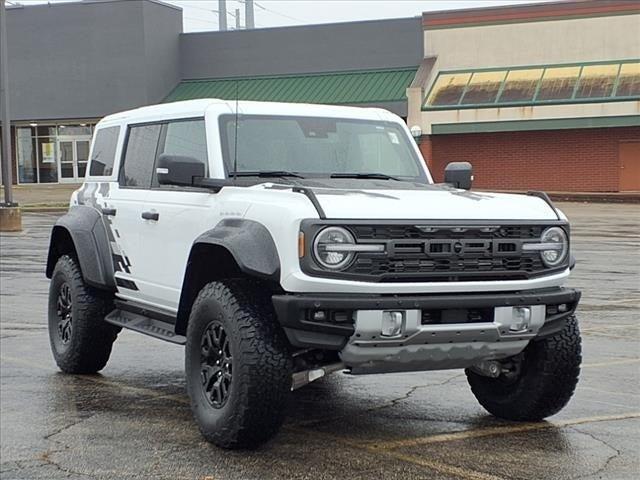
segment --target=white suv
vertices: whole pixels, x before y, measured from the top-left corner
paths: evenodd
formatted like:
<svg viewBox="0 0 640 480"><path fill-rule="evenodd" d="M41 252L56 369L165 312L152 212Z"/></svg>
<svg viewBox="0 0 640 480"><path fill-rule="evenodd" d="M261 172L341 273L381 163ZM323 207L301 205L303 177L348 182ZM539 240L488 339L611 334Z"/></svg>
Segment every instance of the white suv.
<svg viewBox="0 0 640 480"><path fill-rule="evenodd" d="M513 195L471 192L471 165L462 162L448 165L444 184L435 184L407 127L400 118L384 110L314 105L222 101L206 99L152 106L105 117L96 127L85 184L72 195L70 209L53 227L46 272L51 281L49 303L50 340L56 362L65 373L92 373L104 368L119 330L123 327L186 346L186 382L194 415L205 439L225 448L253 447L272 437L281 425L289 392L338 369L358 374L465 368L471 388L479 402L493 415L512 420L539 420L557 412L569 401L578 380L581 358L579 329L574 315L581 293L562 287L574 265L569 250L569 223L544 194Z"/></svg>

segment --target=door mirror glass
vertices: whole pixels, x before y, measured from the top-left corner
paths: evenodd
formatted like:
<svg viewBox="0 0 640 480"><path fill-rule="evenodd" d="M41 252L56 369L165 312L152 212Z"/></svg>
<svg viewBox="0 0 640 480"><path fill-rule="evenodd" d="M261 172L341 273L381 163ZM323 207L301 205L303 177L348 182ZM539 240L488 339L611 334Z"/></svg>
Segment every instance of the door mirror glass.
<svg viewBox="0 0 640 480"><path fill-rule="evenodd" d="M156 166L156 172L159 185L193 186L196 179L202 179L205 175L205 164L201 161L195 158L187 156L165 154L161 154L158 158Z"/></svg>
<svg viewBox="0 0 640 480"><path fill-rule="evenodd" d="M453 186L453 187L468 190L471 188L473 179L472 166L470 162L450 162L445 169L445 177L444 182Z"/></svg>

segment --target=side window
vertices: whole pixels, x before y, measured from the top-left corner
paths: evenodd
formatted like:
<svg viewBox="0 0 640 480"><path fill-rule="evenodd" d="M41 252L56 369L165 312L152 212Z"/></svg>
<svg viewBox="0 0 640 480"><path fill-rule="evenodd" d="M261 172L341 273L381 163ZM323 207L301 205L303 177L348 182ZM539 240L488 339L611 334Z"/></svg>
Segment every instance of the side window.
<svg viewBox="0 0 640 480"><path fill-rule="evenodd" d="M120 130L118 125L113 127L101 128L96 133L93 145L93 149L91 154L89 176L108 176L113 173L113 169L117 142Z"/></svg>
<svg viewBox="0 0 640 480"><path fill-rule="evenodd" d="M190 157L203 163L205 167L205 176L208 175L208 162L206 141L205 124L203 119L197 120L180 120L166 123L164 126L157 155L166 154ZM155 173L154 174L153 186L158 186Z"/></svg>
<svg viewBox="0 0 640 480"><path fill-rule="evenodd" d="M161 124L134 126L130 127L127 141L123 164L120 171L120 185L128 187L143 188L150 188L152 180L157 147L161 129Z"/></svg>

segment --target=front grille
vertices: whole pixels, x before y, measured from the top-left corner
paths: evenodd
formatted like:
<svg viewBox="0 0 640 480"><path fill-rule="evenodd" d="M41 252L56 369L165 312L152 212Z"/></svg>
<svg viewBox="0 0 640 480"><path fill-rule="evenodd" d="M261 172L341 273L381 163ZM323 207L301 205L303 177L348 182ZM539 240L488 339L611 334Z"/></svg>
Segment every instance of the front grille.
<svg viewBox="0 0 640 480"><path fill-rule="evenodd" d="M453 226L435 226L426 224L424 225L354 225L349 227L355 235L358 240L390 240L413 239L460 239L464 238L485 239L503 238L508 239L532 239L539 238L546 226L536 225L519 225Z"/></svg>
<svg viewBox="0 0 640 480"><path fill-rule="evenodd" d="M500 224L473 225L385 224L359 224L345 225L354 235L359 244L385 244L385 252L359 252L350 266L343 271L328 274L333 277L364 281L389 282L464 281L507 280L521 280L547 274L566 268L566 264L552 270L546 267L537 251L522 251L523 243L537 241L549 225L541 224L522 225ZM319 275L328 273L317 270L310 271L309 273Z"/></svg>
<svg viewBox="0 0 640 480"><path fill-rule="evenodd" d="M425 255L397 255L393 257L378 255L379 256L361 254L346 271L358 275L376 277L385 282L418 281L436 280L441 281L481 280L512 279L525 279L534 274L544 271L545 267L541 260L538 251L512 258L507 257L499 258L486 257L478 255L460 255L450 258L430 258Z"/></svg>

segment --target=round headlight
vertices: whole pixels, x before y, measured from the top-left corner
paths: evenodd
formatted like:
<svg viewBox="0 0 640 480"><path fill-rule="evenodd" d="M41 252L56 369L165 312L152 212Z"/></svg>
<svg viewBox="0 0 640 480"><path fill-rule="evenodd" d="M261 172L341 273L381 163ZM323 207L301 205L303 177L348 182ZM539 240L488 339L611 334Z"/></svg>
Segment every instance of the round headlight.
<svg viewBox="0 0 640 480"><path fill-rule="evenodd" d="M550 227L543 231L541 238L541 243L543 247L541 250L541 256L544 263L547 267L555 267L562 263L565 259L568 252L568 240L566 234L562 228L558 227Z"/></svg>
<svg viewBox="0 0 640 480"><path fill-rule="evenodd" d="M327 227L319 232L316 236L313 245L313 251L316 261L325 268L333 270L339 270L345 267L350 263L354 256L354 252L349 250L349 246L353 246L355 242L354 238L349 231L341 227ZM342 247L348 247L343 249Z"/></svg>

